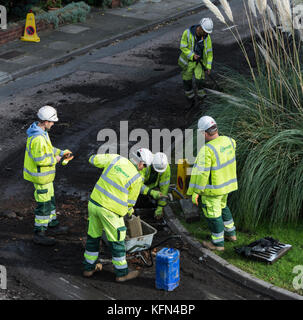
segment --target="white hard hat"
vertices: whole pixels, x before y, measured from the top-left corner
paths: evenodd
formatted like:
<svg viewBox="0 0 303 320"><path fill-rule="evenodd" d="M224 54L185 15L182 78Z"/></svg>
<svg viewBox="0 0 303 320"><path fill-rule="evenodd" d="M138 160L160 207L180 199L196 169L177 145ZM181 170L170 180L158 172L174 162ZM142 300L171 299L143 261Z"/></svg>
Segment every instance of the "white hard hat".
<svg viewBox="0 0 303 320"><path fill-rule="evenodd" d="M216 123L214 119L212 117L208 116L204 116L200 118L198 122L198 129L202 131L206 131L207 130L213 126L217 124Z"/></svg>
<svg viewBox="0 0 303 320"><path fill-rule="evenodd" d="M203 18L202 20L201 18L200 24L202 28L205 32L210 34L211 32L212 34L213 28L213 22L211 18Z"/></svg>
<svg viewBox="0 0 303 320"><path fill-rule="evenodd" d="M159 152L154 155L154 156L152 164L155 171L160 172L158 173L163 173L166 169L168 165L168 160L166 154L161 152Z"/></svg>
<svg viewBox="0 0 303 320"><path fill-rule="evenodd" d="M153 155L151 151L149 149L145 148L141 148L136 151L135 155L139 162L144 162L147 167L149 167L152 163L153 159Z"/></svg>
<svg viewBox="0 0 303 320"><path fill-rule="evenodd" d="M48 121L57 122L58 120L57 113L56 109L50 106L44 106L40 108L37 114L38 118L43 121Z"/></svg>

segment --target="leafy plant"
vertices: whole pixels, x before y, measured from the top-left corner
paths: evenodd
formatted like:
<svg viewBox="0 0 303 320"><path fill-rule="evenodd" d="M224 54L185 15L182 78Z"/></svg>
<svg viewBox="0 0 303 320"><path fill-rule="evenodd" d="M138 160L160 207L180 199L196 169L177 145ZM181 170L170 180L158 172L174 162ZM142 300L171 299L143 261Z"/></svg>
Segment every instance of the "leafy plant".
<svg viewBox="0 0 303 320"><path fill-rule="evenodd" d="M134 0L121 0L121 4L124 6L128 6L134 3L136 1Z"/></svg>
<svg viewBox="0 0 303 320"><path fill-rule="evenodd" d="M303 201L303 194L301 190L303 186L303 91L302 54L301 43L292 25L290 4L289 0L279 1L249 0L245 10L251 34L250 39L255 55L256 67L252 67L244 42L241 38L237 28L230 29L239 45L248 64L250 72L250 78L228 72L225 79L229 87L224 93L212 91L218 100L213 104L210 114L214 116L219 124L221 132L232 135L237 140L237 155L239 190L230 196L231 206L239 224L243 227L249 229L254 229L261 223L265 221L272 225L296 222L302 217ZM203 1L221 22L229 26L228 22L216 6L208 0ZM227 1L220 0L224 11L231 22L235 25Z"/></svg>
<svg viewBox="0 0 303 320"><path fill-rule="evenodd" d="M61 8L57 10L48 12L44 14L40 15L37 16L37 20L44 20L48 22L53 24L56 29L60 24L66 23L70 23L81 22L85 21L87 15L90 11L90 6L85 3L86 2L80 1L82 2L75 3L71 3L62 8Z"/></svg>
<svg viewBox="0 0 303 320"><path fill-rule="evenodd" d="M56 8L61 8L62 6L62 1L60 0L47 0L45 6L47 8L51 7Z"/></svg>

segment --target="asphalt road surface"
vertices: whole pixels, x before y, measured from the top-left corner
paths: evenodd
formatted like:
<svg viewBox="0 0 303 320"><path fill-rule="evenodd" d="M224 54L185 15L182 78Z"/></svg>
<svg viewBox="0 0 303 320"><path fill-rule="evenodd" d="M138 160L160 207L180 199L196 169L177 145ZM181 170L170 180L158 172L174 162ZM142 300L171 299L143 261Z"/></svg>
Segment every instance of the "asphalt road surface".
<svg viewBox="0 0 303 320"><path fill-rule="evenodd" d="M149 300L153 301L170 300L262 300L270 298L260 293L255 292L217 273L203 261L199 261L190 248L177 239L166 240L157 250L164 246L169 246L180 250L181 281L179 287L170 292L155 289L155 266L147 267L135 259L130 260L130 266L141 270L141 277L123 284L115 283L111 264L104 265L104 271L86 280L81 274L87 223L87 199L101 172L88 164L88 156L96 152L104 142L99 139L100 130L111 129L118 133L118 147L131 147L135 142L120 136L120 121L127 121L129 134L133 129L145 129L150 135L153 129L184 129L190 126L200 113L212 107L206 102L188 114L188 106L183 94L182 83L177 64L180 37L184 29L200 19L198 14L177 20L124 41L112 44L48 69L0 87L1 108L0 113L1 154L0 159L1 192L0 199L0 264L7 268L8 280L7 290L0 290L0 298L15 300L69 299L74 300L94 299L107 300ZM73 150L76 158L66 167L58 166L55 186L60 223L71 227L68 235L59 237L55 247L44 248L33 244L32 237L34 219L33 210L35 206L32 185L23 180L22 173L27 128L35 119L36 110L45 104L57 107L59 120L49 134L54 146ZM225 64L243 71L244 62L236 45L225 45L222 39L226 38L223 31L214 40L215 63ZM160 242L173 234L163 221L157 222L152 218L152 209L146 209L140 213L143 220L158 229L152 243Z"/></svg>

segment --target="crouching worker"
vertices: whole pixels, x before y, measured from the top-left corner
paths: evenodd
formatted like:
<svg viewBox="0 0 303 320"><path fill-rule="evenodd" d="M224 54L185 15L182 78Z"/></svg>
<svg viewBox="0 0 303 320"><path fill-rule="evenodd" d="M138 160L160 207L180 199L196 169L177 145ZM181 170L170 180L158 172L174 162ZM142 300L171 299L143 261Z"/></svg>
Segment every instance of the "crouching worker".
<svg viewBox="0 0 303 320"><path fill-rule="evenodd" d="M171 171L168 161L167 156L163 153L159 152L153 155L152 165L148 166L142 170L142 175L144 179L144 184L141 189L141 194L150 196L157 201L157 207L154 213L154 217L158 220L163 217L163 209L167 204L167 197L170 185Z"/></svg>
<svg viewBox="0 0 303 320"><path fill-rule="evenodd" d="M35 190L34 195L37 205L35 212L34 235L33 241L37 244L49 246L55 244L55 239L47 235L55 235L62 234L67 232L68 228L63 226L59 226L59 222L56 215L56 207L53 183L55 177L56 165L65 154L72 153L68 149L62 150L53 147L49 137L48 132L58 119L56 109L50 106L45 106L40 108L37 114L39 121L34 122L27 130L28 136L26 146L24 162L24 169L23 173L24 179L33 183Z"/></svg>
<svg viewBox="0 0 303 320"><path fill-rule="evenodd" d="M88 207L89 222L86 246L84 256L84 277L90 277L97 271L102 270L102 266L98 261L101 237L104 229L109 244L112 256L112 261L115 272L117 282L123 282L135 278L139 275L139 271L135 270L129 272L126 256L125 240L126 234L126 229L123 217L127 214L131 215L142 185L142 178L138 171L143 170L143 163L138 163L137 167L127 159L117 154L98 154L90 157L89 162L97 168L104 169L90 196Z"/></svg>

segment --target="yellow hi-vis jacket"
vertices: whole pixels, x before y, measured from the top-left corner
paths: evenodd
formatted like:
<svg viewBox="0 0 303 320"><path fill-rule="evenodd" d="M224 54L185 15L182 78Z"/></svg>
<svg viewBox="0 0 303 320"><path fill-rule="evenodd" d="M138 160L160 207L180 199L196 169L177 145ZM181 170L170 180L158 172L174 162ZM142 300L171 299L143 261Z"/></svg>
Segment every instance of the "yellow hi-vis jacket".
<svg viewBox="0 0 303 320"><path fill-rule="evenodd" d="M189 63L194 61L193 59L195 52L196 41L195 38L196 26L192 26L192 27L184 31L180 43L180 47L181 53L179 57L178 62L179 66L183 69L187 69ZM203 66L207 69L212 69L213 54L212 43L210 35L208 35L203 41L203 49L202 62Z"/></svg>
<svg viewBox="0 0 303 320"><path fill-rule="evenodd" d="M219 136L219 137L205 144L199 152L192 170L187 194L191 195L195 193L202 195L214 196L227 194L238 189L236 170L236 154L235 156L236 143L234 139L226 136Z"/></svg>
<svg viewBox="0 0 303 320"><path fill-rule="evenodd" d="M55 156L58 155L63 156L64 151L53 147L51 141L47 132L38 127L37 122L34 122L31 126L27 131L28 136L26 146L24 162L24 166L23 175L24 179L32 182L38 184L45 184L49 183L53 181L55 177L56 168L55 167L57 162Z"/></svg>
<svg viewBox="0 0 303 320"><path fill-rule="evenodd" d="M166 169L163 173L159 173L155 171L152 167L152 166L145 168L141 171L140 172L144 180L144 184L141 189L141 194L145 195L149 194L151 190L158 187L163 195L167 195L169 190L171 174L171 169L169 163ZM166 201L160 200L159 199L158 204L158 205L162 206L166 206Z"/></svg>
<svg viewBox="0 0 303 320"><path fill-rule="evenodd" d="M140 173L142 175L144 182L144 184L141 189L141 194L147 195L151 190L158 187L159 188L161 193L165 195L169 194L168 193L170 182L171 172L170 165L168 165L166 169L163 173L159 173L154 170L151 165L148 167L143 169Z"/></svg>
<svg viewBox="0 0 303 320"><path fill-rule="evenodd" d="M90 201L95 204L103 207L121 216L125 216L128 212L135 204L140 192L143 181L141 176L135 166L127 159L117 154L96 154L89 157L89 162L96 167L104 169L91 194Z"/></svg>

